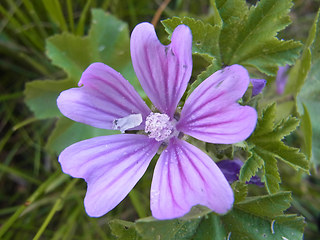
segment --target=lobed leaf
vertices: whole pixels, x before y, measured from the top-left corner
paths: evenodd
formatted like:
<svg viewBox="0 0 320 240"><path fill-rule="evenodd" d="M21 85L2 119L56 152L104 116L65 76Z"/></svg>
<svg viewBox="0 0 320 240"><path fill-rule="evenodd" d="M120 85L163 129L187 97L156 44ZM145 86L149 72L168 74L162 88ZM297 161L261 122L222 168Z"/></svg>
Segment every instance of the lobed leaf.
<svg viewBox="0 0 320 240"><path fill-rule="evenodd" d="M250 181L251 177L256 175L257 171L263 166L264 162L264 161L260 156L256 154L252 154L251 157L246 160L243 165L240 171L239 178L239 180L243 182L247 182Z"/></svg>
<svg viewBox="0 0 320 240"><path fill-rule="evenodd" d="M268 105L263 111L261 116L259 117L255 132L252 135L247 141L252 147L250 150L252 155L244 164L240 172L240 180L248 180L262 165L263 167L263 178L266 187L269 193L275 193L279 191L280 187L279 185L281 181L277 165L277 158L288 164L297 170L301 169L308 172L309 164L304 154L299 151L299 149L287 146L282 141L283 137L295 130L299 123L298 119L293 117L289 117L275 124L276 112L276 104Z"/></svg>
<svg viewBox="0 0 320 240"><path fill-rule="evenodd" d="M280 215L283 215L285 210L289 208L291 204L290 204L292 200L290 192L279 192L274 194L262 196L249 197L245 200L241 202L236 205L236 208L248 213L261 217L273 218Z"/></svg>
<svg viewBox="0 0 320 240"><path fill-rule="evenodd" d="M281 178L278 170L277 161L273 155L272 153L264 152L264 150L260 148L256 147L255 150L256 154L258 154L264 161L263 172L264 178L263 178L267 190L270 194L278 192L280 189Z"/></svg>
<svg viewBox="0 0 320 240"><path fill-rule="evenodd" d="M278 40L275 36L280 31L290 24L290 19L288 14L292 5L292 0L286 0L281 1L273 0L262 0L248 10L245 0L216 0L217 6L224 24L220 37L220 42L222 53L223 62L225 65L240 64L247 66L251 66L255 67L262 72L268 75L275 75L279 65L292 64L299 54L301 46L299 42Z"/></svg>
<svg viewBox="0 0 320 240"><path fill-rule="evenodd" d="M25 102L38 119L53 118L51 117L62 116L57 106L56 101L57 97L59 96L60 92L64 90L75 86L75 82L70 79L58 80L60 81L52 80L38 80L26 83L24 93L25 97Z"/></svg>
<svg viewBox="0 0 320 240"><path fill-rule="evenodd" d="M192 53L207 54L216 59L218 65L221 66L221 62L219 42L219 38L221 29L221 25L212 25L192 18L186 17L182 18L175 17L165 20L161 22L164 26L166 31L171 35L173 31L178 25L183 24L187 25L191 29L193 38L192 47Z"/></svg>

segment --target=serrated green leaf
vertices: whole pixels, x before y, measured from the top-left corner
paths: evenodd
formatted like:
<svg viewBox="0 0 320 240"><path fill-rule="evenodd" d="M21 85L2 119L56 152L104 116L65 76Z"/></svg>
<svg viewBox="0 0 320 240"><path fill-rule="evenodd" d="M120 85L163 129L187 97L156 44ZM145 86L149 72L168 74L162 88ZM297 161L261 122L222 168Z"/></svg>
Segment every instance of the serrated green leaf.
<svg viewBox="0 0 320 240"><path fill-rule="evenodd" d="M295 216L288 218L284 217L271 219L267 219L256 216L242 211L235 208L232 212L222 217L223 223L225 227L227 234L226 239L233 240L272 240L276 239L283 240L287 239L294 240L302 240L303 236L303 231L304 225L303 218ZM281 219L278 221L276 220Z"/></svg>
<svg viewBox="0 0 320 240"><path fill-rule="evenodd" d="M279 40L275 37L279 31L283 29L291 23L288 14L292 5L291 0L285 0L281 1L275 0L259 0L256 6L251 7L249 11L245 1L237 0L216 0L217 6L224 24L220 38L220 43L223 56L223 63L227 65L238 64L255 67L262 72L268 75L275 75L279 65L292 64L299 54L301 46L299 42Z"/></svg>
<svg viewBox="0 0 320 240"><path fill-rule="evenodd" d="M223 26L220 37L220 46L222 54L223 63L227 63L227 59L230 58L233 49L232 48L236 43L237 39L236 36L238 36L243 22L245 18L247 18L248 11L248 7L246 1L242 0L215 0L220 16L223 22Z"/></svg>
<svg viewBox="0 0 320 240"><path fill-rule="evenodd" d="M58 80L60 81L52 80L40 80L29 82L25 85L24 95L26 96L25 101L27 105L38 119L50 118L62 115L56 105L56 100L62 90L75 87L74 81L70 79L66 79L64 80Z"/></svg>
<svg viewBox="0 0 320 240"><path fill-rule="evenodd" d="M135 228L135 224L131 222L120 220L117 219L115 220L110 221L109 225L111 229L113 235L117 237L117 239L122 240L142 240L142 239L137 233Z"/></svg>
<svg viewBox="0 0 320 240"><path fill-rule="evenodd" d="M291 65L299 55L301 48L301 43L292 40L288 41L280 40L274 38L263 45L256 49L246 56L240 61L242 65L247 66L251 66L256 68L260 71L268 75L274 75L278 70L278 66L283 66L287 64Z"/></svg>
<svg viewBox="0 0 320 240"><path fill-rule="evenodd" d="M219 45L219 39L221 28L221 26L217 25L212 26L211 24L205 23L200 20L195 19L187 17L182 18L174 17L175 18L168 19L161 22L164 26L166 31L171 35L173 31L178 25L183 24L187 25L191 29L193 38L192 45L192 53L208 54L210 56L215 58L218 65L221 66L220 50Z"/></svg>
<svg viewBox="0 0 320 240"><path fill-rule="evenodd" d="M294 117L290 116L286 119L282 119L278 124L277 123L273 131L272 137L274 137L278 139L282 139L283 137L288 135L292 132L298 127L300 122L299 119L298 119Z"/></svg>
<svg viewBox="0 0 320 240"><path fill-rule="evenodd" d="M265 185L269 193L274 193L280 190L279 184L281 181L278 170L277 163L277 158L288 164L297 170L301 169L308 172L309 164L304 154L299 151L299 149L287 146L281 141L283 137L291 133L298 125L298 120L292 116L282 120L278 123L274 123L276 116L276 105L272 104L267 107L264 110L261 117L259 117L256 129L252 135L247 141L253 146L251 150L252 154L251 158L263 159L264 163L263 168L263 180L265 181ZM254 165L249 168L243 168L241 173L243 178L247 179L255 169Z"/></svg>
<svg viewBox="0 0 320 240"><path fill-rule="evenodd" d="M234 193L234 204L235 204L244 200L245 200L246 197L248 193L248 185L242 182L237 181L232 184L232 188Z"/></svg>
<svg viewBox="0 0 320 240"><path fill-rule="evenodd" d="M268 144L264 144L264 145L263 149L273 153L273 155L290 165L297 170L300 169L305 170L307 173L309 168L309 163L306 159L304 154L300 152L300 150L296 148L290 147L286 145L282 142L271 142Z"/></svg>
<svg viewBox="0 0 320 240"><path fill-rule="evenodd" d="M278 192L280 189L279 183L280 185L281 181L281 180L278 169L277 162L276 158L274 157L272 153L266 152L262 149L258 147L255 148L255 153L259 155L264 161L263 171L264 175L263 181L265 182L265 185L268 192L272 194Z"/></svg>
<svg viewBox="0 0 320 240"><path fill-rule="evenodd" d="M292 200L290 192L278 192L278 193L270 195L261 196L253 197L249 197L245 200L237 204L236 205L235 207L247 213L254 214L252 215L263 217L273 218L279 215L282 215L284 211L290 207L290 204Z"/></svg>
<svg viewBox="0 0 320 240"><path fill-rule="evenodd" d="M262 116L259 118L258 119L257 125L255 130L253 136L261 136L272 131L273 131L274 120L276 115L276 104L274 103L265 108L262 113Z"/></svg>
<svg viewBox="0 0 320 240"><path fill-rule="evenodd" d="M51 134L45 147L49 151L58 154L64 149L72 144L80 141L98 136L102 136L121 133L119 131L99 129L94 127L77 122L75 122L65 117L61 117L57 122L55 127Z"/></svg>
<svg viewBox="0 0 320 240"><path fill-rule="evenodd" d="M252 154L251 157L246 160L241 168L239 178L240 181L246 182L250 181L251 177L256 175L257 171L263 166L264 162L262 158L258 155L256 154Z"/></svg>

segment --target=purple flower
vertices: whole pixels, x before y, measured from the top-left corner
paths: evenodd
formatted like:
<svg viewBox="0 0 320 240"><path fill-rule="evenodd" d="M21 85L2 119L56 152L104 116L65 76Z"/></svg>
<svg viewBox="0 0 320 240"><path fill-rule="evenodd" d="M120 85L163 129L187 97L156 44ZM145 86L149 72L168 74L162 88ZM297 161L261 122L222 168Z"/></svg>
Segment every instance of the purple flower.
<svg viewBox="0 0 320 240"><path fill-rule="evenodd" d="M280 96L281 95L284 93L285 88L288 78L288 77L287 73L290 67L288 66L290 65L287 65L283 67L279 67L276 78L276 86L277 92Z"/></svg>
<svg viewBox="0 0 320 240"><path fill-rule="evenodd" d="M224 214L231 208L234 200L232 190L224 176L217 166L203 151L181 139L186 134L205 142L224 144L232 144L246 139L254 130L257 118L256 110L247 106L241 106L236 102L244 95L249 83L248 72L242 66L234 65L216 72L197 87L185 102L182 112L177 112L177 106L186 89L192 70L192 33L186 25L179 25L173 32L170 45L165 46L160 43L152 25L148 23L141 23L134 28L131 37L131 54L134 70L144 90L158 111L152 112L129 83L116 71L101 63L93 63L83 73L79 83L80 88L72 88L61 93L57 101L60 111L70 119L103 129L118 129L124 134L97 137L76 143L65 149L59 156L59 161L64 172L78 178L84 178L89 186L84 200L86 211L91 217L100 217L115 207L130 191L142 176L160 147L164 148L155 167L150 194L152 215L159 219L169 219L183 216L195 205L200 204L208 207L217 213ZM139 130L141 134L127 134L126 130Z"/></svg>
<svg viewBox="0 0 320 240"><path fill-rule="evenodd" d="M242 167L243 163L240 159L236 159L232 160L226 159L228 160L223 160L217 163L217 165L220 169L230 184L239 179L239 175L241 167ZM251 184L255 184L259 186L263 186L263 184L258 176L253 176L248 183Z"/></svg>
<svg viewBox="0 0 320 240"><path fill-rule="evenodd" d="M252 97L257 95L263 90L266 85L266 80L264 79L250 79L251 82L253 87L252 88Z"/></svg>

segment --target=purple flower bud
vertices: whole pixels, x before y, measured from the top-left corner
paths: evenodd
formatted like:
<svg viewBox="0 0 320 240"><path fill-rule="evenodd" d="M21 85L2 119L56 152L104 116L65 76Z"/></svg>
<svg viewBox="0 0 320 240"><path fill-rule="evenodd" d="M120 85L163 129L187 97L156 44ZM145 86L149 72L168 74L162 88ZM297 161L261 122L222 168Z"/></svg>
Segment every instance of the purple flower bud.
<svg viewBox="0 0 320 240"><path fill-rule="evenodd" d="M251 82L253 86L252 91L252 97L257 95L263 90L266 85L266 80L264 79L250 79Z"/></svg>
<svg viewBox="0 0 320 240"><path fill-rule="evenodd" d="M239 175L241 167L242 167L243 163L240 159L236 159L232 160L226 159L228 160L223 160L217 163L217 165L220 169L230 184L239 179ZM258 176L253 176L248 183L251 184L255 184L259 186L263 186L263 184Z"/></svg>
<svg viewBox="0 0 320 240"><path fill-rule="evenodd" d="M281 95L284 93L285 88L288 78L288 74L287 74L290 67L288 66L290 65L287 65L283 67L279 67L276 78L276 84L277 92L280 96Z"/></svg>

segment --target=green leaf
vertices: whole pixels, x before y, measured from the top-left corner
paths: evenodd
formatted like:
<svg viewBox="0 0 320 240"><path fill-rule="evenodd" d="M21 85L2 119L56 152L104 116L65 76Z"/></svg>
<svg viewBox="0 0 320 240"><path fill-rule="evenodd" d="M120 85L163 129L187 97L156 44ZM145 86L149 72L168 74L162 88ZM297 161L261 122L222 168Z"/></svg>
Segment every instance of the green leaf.
<svg viewBox="0 0 320 240"><path fill-rule="evenodd" d="M143 239L137 234L135 227L135 224L131 222L120 220L117 219L115 220L110 221L109 225L111 229L113 235L117 237L117 239L124 240L139 240Z"/></svg>
<svg viewBox="0 0 320 240"><path fill-rule="evenodd" d="M248 158L243 165L240 171L239 180L245 182L246 182L250 181L251 177L256 175L257 171L263 166L264 162L264 161L260 156L256 154L252 154L251 157Z"/></svg>
<svg viewBox="0 0 320 240"><path fill-rule="evenodd" d="M276 115L276 104L274 103L268 107L263 110L262 115L262 116L258 118L258 120L256 128L254 132L254 135L257 136L262 136L272 131L273 131L274 120Z"/></svg>
<svg viewBox="0 0 320 240"><path fill-rule="evenodd" d="M276 217L273 219L267 219L255 216L255 215L247 213L237 209L234 209L232 212L221 218L223 222L227 233L226 239L235 240L272 240L276 239L283 240L287 239L294 240L302 240L303 238L304 219L300 217L295 216L287 217Z"/></svg>
<svg viewBox="0 0 320 240"><path fill-rule="evenodd" d="M57 122L55 127L51 134L45 147L49 151L59 154L64 149L72 144L80 141L98 136L102 136L121 133L119 131L99 129L91 126L76 122L72 121L65 117L61 117Z"/></svg>
<svg viewBox="0 0 320 240"><path fill-rule="evenodd" d="M220 42L224 64L228 65L237 64L241 64L245 66L251 66L255 67L262 72L268 75L275 75L279 65L292 64L297 57L300 51L301 44L297 42L279 40L274 36L280 31L290 24L290 19L288 14L292 5L291 0L285 0L281 1L275 0L259 0L256 6L251 7L249 11L245 1L241 0L216 0L217 6L221 17L224 23L220 38Z"/></svg>
<svg viewBox="0 0 320 240"><path fill-rule="evenodd" d="M275 124L276 112L276 104L272 104L263 110L262 114L259 118L256 128L254 132L247 141L251 147L250 151L252 155L243 166L240 172L240 180L247 181L262 166L263 168L263 179L269 193L276 193L280 188L279 184L281 181L277 165L277 159L279 159L293 167L296 170L301 169L308 172L309 168L309 164L304 154L299 151L299 149L287 146L282 141L282 139L296 129L299 123L297 119L293 117L289 117ZM260 163L262 159L263 164Z"/></svg>
<svg viewBox="0 0 320 240"><path fill-rule="evenodd" d="M310 115L306 106L303 103L303 114L301 117L301 131L303 132L304 138L304 145L303 147L305 153L309 161L311 159L312 151L312 125Z"/></svg>
<svg viewBox="0 0 320 240"><path fill-rule="evenodd" d="M60 81L52 80L39 80L26 83L24 94L26 96L25 101L27 105L32 111L37 118L40 119L55 117L61 115L59 110L56 104L56 100L62 90L75 87L75 83L70 79L66 79L64 80L58 80Z"/></svg>
<svg viewBox="0 0 320 240"><path fill-rule="evenodd" d="M190 220L181 220L183 219L166 220L160 221L150 218L146 219L141 219L136 222L136 228L139 234L145 239L157 239L176 240L176 239L183 240L187 240L191 238L195 233L200 223L201 219L202 218L198 218Z"/></svg>
<svg viewBox="0 0 320 240"><path fill-rule="evenodd" d="M131 66L129 48L129 32L127 24L117 19L111 15L105 13L101 10L92 10L92 21L90 30L88 36L84 37L77 36L69 33L65 33L53 36L47 39L46 44L47 54L54 64L65 70L69 77L78 82L83 71L93 62L103 62L118 71L124 74L125 77L128 77L128 72L132 74L130 70Z"/></svg>
<svg viewBox="0 0 320 240"><path fill-rule="evenodd" d="M245 200L241 202L236 205L236 208L241 210L247 213L254 214L252 215L263 217L273 218L279 215L282 215L284 211L290 207L290 204L292 200L290 192L278 192L278 193L270 195L261 196L253 197L249 197ZM276 204L273 203L278 203Z"/></svg>
<svg viewBox="0 0 320 240"><path fill-rule="evenodd" d="M128 24L105 12L97 9L92 9L92 21L91 26L88 37L90 40L92 47L92 53L88 52L87 54L91 54L96 57L94 57L94 61L100 61L104 63L118 71L128 80L136 87L140 85L134 74L133 68L131 62L130 52L129 33Z"/></svg>
<svg viewBox="0 0 320 240"><path fill-rule="evenodd" d="M234 204L239 203L237 202L242 202L247 197L248 191L248 185L242 182L237 181L233 183L232 182L232 187L234 194Z"/></svg>
<svg viewBox="0 0 320 240"><path fill-rule="evenodd" d="M318 25L320 11L318 11L318 12L315 19L313 24L309 32L308 38L305 44L301 59L299 59L289 73L288 81L285 89L285 93L288 94L293 94L295 98L300 91L306 79L311 66L311 48L316 36L317 32L315 31L319 30L319 23ZM317 48L313 50L317 51Z"/></svg>
<svg viewBox="0 0 320 240"><path fill-rule="evenodd" d="M168 19L161 22L164 26L166 31L171 35L173 31L178 25L183 24L187 25L191 29L193 38L192 47L192 53L207 54L215 59L219 67L221 66L221 61L219 43L219 38L221 29L221 25L216 25L212 26L211 24L205 23L200 20L195 19L187 17L182 18L174 17L175 18Z"/></svg>
<svg viewBox="0 0 320 240"><path fill-rule="evenodd" d="M114 235L121 239L145 239L188 240L217 240L234 239L238 240L245 239L255 240L266 239L286 239L295 240L302 239L304 224L304 219L295 215L286 215L283 213L290 205L292 195L288 192L280 192L280 193L264 196L250 197L234 204L234 209L222 217L214 213L210 213L204 209L203 210L198 206L191 210L200 212L198 214L190 213L180 219L166 220L157 220L151 217L138 220L134 223L117 220L111 221L110 226ZM238 182L232 187L239 189L246 185L245 184Z"/></svg>
<svg viewBox="0 0 320 240"><path fill-rule="evenodd" d="M65 70L68 75L68 77L72 79L76 82L78 82L80 78L82 73L93 61L93 55L89 54L92 50L89 38L84 38L68 33L62 33L64 34L55 35L47 39L46 44L46 49L48 57L51 59L53 64L60 67Z"/></svg>
<svg viewBox="0 0 320 240"><path fill-rule="evenodd" d="M273 155L272 153L266 152L262 149L256 146L255 150L255 154L256 154L264 160L263 172L264 177L263 180L267 189L270 194L278 192L280 189L279 183L280 185L281 181L280 175L278 170L277 161Z"/></svg>
<svg viewBox="0 0 320 240"><path fill-rule="evenodd" d="M209 215L203 218L199 225L195 234L192 238L192 240L224 240L226 235L222 222L219 216L213 214L209 214Z"/></svg>
<svg viewBox="0 0 320 240"><path fill-rule="evenodd" d="M309 73L300 91L297 96L298 112L306 117L310 117L312 128L312 154L311 158L313 162L318 163L320 162L320 128L319 124L320 118L320 112L319 108L320 100L320 49L320 25L319 27L320 10L319 10L309 34L308 42L311 47L309 48L311 51L312 65ZM309 139L307 144L309 145L307 153L310 157L310 137L311 132L305 132L305 139ZM310 122L307 126L306 124L303 126L310 128Z"/></svg>
<svg viewBox="0 0 320 240"><path fill-rule="evenodd" d="M320 59L320 26L319 21L320 7L318 11L318 12L315 18L314 27L315 36L311 46L312 59L312 63L313 62L317 60ZM312 36L309 38L311 41Z"/></svg>

